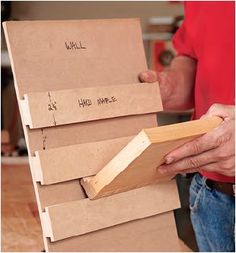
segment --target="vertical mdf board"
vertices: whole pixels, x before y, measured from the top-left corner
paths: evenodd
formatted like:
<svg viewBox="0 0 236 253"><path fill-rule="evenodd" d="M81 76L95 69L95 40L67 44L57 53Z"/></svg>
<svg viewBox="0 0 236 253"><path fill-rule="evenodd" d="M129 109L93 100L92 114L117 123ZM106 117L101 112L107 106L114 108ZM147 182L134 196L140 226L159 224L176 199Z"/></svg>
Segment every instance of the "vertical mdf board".
<svg viewBox="0 0 236 253"><path fill-rule="evenodd" d="M147 68L143 47L140 27L138 19L127 19L121 20L116 19L112 20L34 21L15 21L4 23L4 28L14 76L15 88L19 105L25 94L36 92L43 92L77 88L94 87L110 85L124 85L138 82L138 74ZM27 126L23 126L27 144L29 156L33 157L37 151L72 145L135 135L143 128L156 126L156 114L146 114L102 120L50 127L31 129ZM102 230L52 243L49 239L44 237L45 246L48 251L86 251L108 250L112 251L123 250L120 245L131 245L137 243L136 251L146 250L146 244L151 245L151 239L159 235L159 229L147 224L153 224L152 220L162 220L158 218L151 218L133 221ZM42 212L48 206L86 198L78 180L75 180L44 186L34 180L33 182L41 220ZM102 238L113 238L106 241L106 245L101 246ZM152 244L154 250L159 250L158 245ZM176 237L176 232L171 236ZM174 229L172 220L171 227ZM147 237L151 233L151 238ZM135 249L130 246L130 250ZM136 235L135 231L139 231ZM22 112L20 107L21 117Z"/></svg>
<svg viewBox="0 0 236 253"><path fill-rule="evenodd" d="M174 215L173 211L170 211L143 219L131 221L120 225L114 226L94 232L86 234L80 236L80 240L76 237L72 237L68 239L59 241L52 243L48 242L48 251L63 251L72 252L78 249L83 252L90 252L94 251L99 252L111 251L122 252L133 252L131 251L140 252L157 252L155 251L165 252L180 251L180 247L176 229Z"/></svg>

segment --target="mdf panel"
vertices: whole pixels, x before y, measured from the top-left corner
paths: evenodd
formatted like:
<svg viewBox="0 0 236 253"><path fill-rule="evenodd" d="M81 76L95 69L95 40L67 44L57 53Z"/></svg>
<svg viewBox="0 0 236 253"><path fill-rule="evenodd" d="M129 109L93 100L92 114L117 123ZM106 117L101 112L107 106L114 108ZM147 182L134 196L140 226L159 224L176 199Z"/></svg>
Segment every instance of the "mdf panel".
<svg viewBox="0 0 236 253"><path fill-rule="evenodd" d="M40 92L69 89L110 85L117 85L138 83L138 73L147 69L145 56L139 19L109 19L107 20L73 20L61 21L57 20L53 21L11 21L4 24L4 28L7 34L6 38L10 56L13 60L11 64L13 68L15 80L17 80L17 89L20 100L26 94L32 92ZM67 49L67 45L73 42L80 44L87 49Z"/></svg>
<svg viewBox="0 0 236 253"><path fill-rule="evenodd" d="M33 172L34 180L41 183L43 185L48 185L80 178L82 178L88 175L94 175L100 170L113 158L114 154L117 154L128 142L133 137L122 137L98 142L94 142L79 144L44 150L36 151L34 156L29 157L31 166Z"/></svg>
<svg viewBox="0 0 236 253"><path fill-rule="evenodd" d="M145 83L119 85L111 85L99 87L87 88L71 89L56 91L38 92L28 93L24 95L24 99L19 102L23 113L23 123L31 128L39 128L77 123L104 119L109 118L114 118L135 115L154 113L162 110L162 106L159 88L159 84L157 82L149 84Z"/></svg>
<svg viewBox="0 0 236 253"><path fill-rule="evenodd" d="M139 115L109 119L101 120L90 122L86 122L74 124L51 127L39 129L32 129L32 130L27 127L23 126L27 134L25 139L28 139L30 152L34 156L35 151L44 150L54 148L61 147L83 143L100 141L129 136L135 135L143 128L153 127L157 125L157 120L155 114L147 114L145 115Z"/></svg>
<svg viewBox="0 0 236 253"><path fill-rule="evenodd" d="M98 251L103 252L107 251L118 252L130 252L134 251L136 252L143 251L145 252L150 251L154 252L158 251L162 252L181 251L177 234L173 211L170 211L143 219L136 220L125 223L79 236L69 238L61 241L51 242L47 238L47 246L49 251L64 251L68 252L72 251L87 252L91 252Z"/></svg>
<svg viewBox="0 0 236 253"><path fill-rule="evenodd" d="M36 21L8 22L3 24L13 71L18 104L23 99L25 94L36 92L58 91L68 89L99 87L109 85L138 84L138 74L147 69L140 26L138 19L127 19L121 20L115 19L113 20L47 21ZM173 250L179 249L176 242L177 236L172 211L170 216L166 213L148 218L128 222L79 236L72 237L52 243L49 239L44 236L45 248L50 251L102 251L117 250L121 251L128 250L157 250L165 248L161 242L157 244L153 243L154 238L159 235L159 231L165 226L163 233L173 237ZM23 126L28 149L30 156L34 156L35 152L85 143L132 136L138 133L142 128L153 127L157 125L155 112L143 115L137 115L79 123L35 129L31 129L27 126ZM51 185L43 185L33 180L41 221L43 222L43 214L49 206L62 205L75 201L88 201L78 179ZM71 48L71 42L76 42L79 49ZM25 112L20 108L21 118ZM173 198L178 199L175 191ZM111 151L111 155L115 155L116 151ZM31 168L32 176L36 172Z"/></svg>
<svg viewBox="0 0 236 253"><path fill-rule="evenodd" d="M38 196L38 205L40 204L41 210L40 208L40 213L46 209L44 208L53 205L55 205L68 202L73 201L84 199L86 198L86 195L78 180L71 180L73 181L64 182L56 184L50 185L43 185L43 187L40 183L36 183L34 180L35 187L37 190L36 192Z"/></svg>
<svg viewBox="0 0 236 253"><path fill-rule="evenodd" d="M177 189L175 181L170 181L170 182L163 184L150 185L104 198L93 201L88 198L50 206L45 208L43 226L44 234L51 238L52 241L56 241L73 236L85 234L94 231L133 220L140 219L176 209L180 207Z"/></svg>

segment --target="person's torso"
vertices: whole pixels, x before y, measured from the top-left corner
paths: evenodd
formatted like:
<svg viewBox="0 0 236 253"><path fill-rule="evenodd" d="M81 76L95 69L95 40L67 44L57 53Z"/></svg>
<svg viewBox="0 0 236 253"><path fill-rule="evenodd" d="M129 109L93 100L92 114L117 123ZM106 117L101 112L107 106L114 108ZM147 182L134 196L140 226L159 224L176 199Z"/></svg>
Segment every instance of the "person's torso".
<svg viewBox="0 0 236 253"><path fill-rule="evenodd" d="M187 34L190 36L191 44L196 58L198 62L195 84L195 110L194 119L197 119L207 112L211 105L215 103L230 105L234 105L235 101L235 35L234 2L188 2L185 4L186 22ZM207 177L217 181L230 182L234 182L234 178L225 176L214 172L207 172L203 170L202 174Z"/></svg>
<svg viewBox="0 0 236 253"><path fill-rule="evenodd" d="M235 47L234 6L234 2L187 2L185 5L186 19L188 32L194 52L198 61L195 86L195 118L197 119L207 112L207 111L212 104L217 103L233 105L235 102L234 90L235 82L234 74L235 68L234 56L235 58Z"/></svg>

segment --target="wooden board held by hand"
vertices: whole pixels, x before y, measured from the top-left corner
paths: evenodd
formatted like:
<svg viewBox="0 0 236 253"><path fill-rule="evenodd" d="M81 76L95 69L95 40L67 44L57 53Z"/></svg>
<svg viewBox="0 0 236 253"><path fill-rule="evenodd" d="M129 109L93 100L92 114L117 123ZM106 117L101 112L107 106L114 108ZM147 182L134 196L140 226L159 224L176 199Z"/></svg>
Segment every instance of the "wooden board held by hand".
<svg viewBox="0 0 236 253"><path fill-rule="evenodd" d="M94 199L115 194L121 192L166 180L170 179L175 175L171 175L164 176L158 172L158 167L163 164L165 155L179 146L211 130L219 125L223 121L218 117L214 117L187 122L142 130L138 135L134 138L95 176L83 178L81 183L90 199Z"/></svg>

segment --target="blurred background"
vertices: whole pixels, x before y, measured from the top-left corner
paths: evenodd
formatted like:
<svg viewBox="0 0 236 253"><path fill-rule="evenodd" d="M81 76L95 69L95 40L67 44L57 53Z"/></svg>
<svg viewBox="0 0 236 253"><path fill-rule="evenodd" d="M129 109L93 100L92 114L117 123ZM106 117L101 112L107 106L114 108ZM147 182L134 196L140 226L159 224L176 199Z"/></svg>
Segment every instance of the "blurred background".
<svg viewBox="0 0 236 253"><path fill-rule="evenodd" d="M29 170L27 155L27 151L22 128L15 92L9 57L3 32L1 26L1 120L2 176L3 206L2 213L3 217L2 238L2 251L39 251L43 248L42 244L41 233ZM2 22L8 20L44 20L67 19L95 19L118 18L129 18L136 17L140 18L143 34L143 40L147 61L149 68L157 71L161 71L168 67L176 53L171 42L171 38L181 24L183 20L184 7L182 2L178 1L123 1L121 2L97 1L1 1L1 14ZM176 220L179 236L191 250L197 251L197 248L192 229L189 216L188 201L188 189L191 177L187 176L178 176L178 183L182 206L182 209L175 211ZM159 125L169 124L189 120L191 116L192 111L184 112L166 113L162 112L158 114L158 121ZM30 216L26 215L25 204L36 221L31 224L26 223L26 217ZM19 166L28 166L27 171L19 170ZM20 206L22 210L17 213L16 210ZM9 218L13 216L15 218L19 218L18 221ZM22 184L25 187L21 194ZM26 232L22 232L22 226L23 226ZM11 211L15 208L14 215ZM22 175L23 181L19 181ZM17 191L14 196L14 188ZM13 203L17 204L16 208ZM21 228L17 230L17 226ZM30 236L30 231L33 231ZM12 238L19 238L15 240Z"/></svg>

